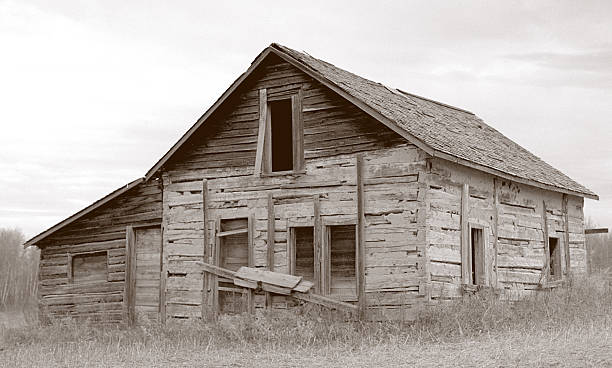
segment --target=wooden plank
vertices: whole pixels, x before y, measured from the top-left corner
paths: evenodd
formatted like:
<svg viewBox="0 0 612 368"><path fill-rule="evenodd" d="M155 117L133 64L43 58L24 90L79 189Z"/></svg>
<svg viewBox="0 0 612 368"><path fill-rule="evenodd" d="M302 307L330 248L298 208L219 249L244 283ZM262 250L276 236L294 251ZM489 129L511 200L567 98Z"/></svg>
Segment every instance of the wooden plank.
<svg viewBox="0 0 612 368"><path fill-rule="evenodd" d="M295 227L287 226L287 257L288 273L295 276L296 270L296 246L295 231Z"/></svg>
<svg viewBox="0 0 612 368"><path fill-rule="evenodd" d="M461 198L461 211L460 215L461 231L461 259L462 265L461 269L462 281L463 284L470 284L472 280L471 280L470 254L469 250L470 246L469 241L470 238L468 222L469 210L469 186L466 182L462 187Z"/></svg>
<svg viewBox="0 0 612 368"><path fill-rule="evenodd" d="M495 281L494 285L496 288L499 286L498 279L498 240L499 212L499 181L497 178L493 178L494 190L494 197L493 208L494 212L493 217L493 225L494 245L493 243L494 251L494 263Z"/></svg>
<svg viewBox="0 0 612 368"><path fill-rule="evenodd" d="M352 313L359 313L359 307L355 305L327 297L312 293L306 293L292 292L291 295L293 298L311 303L317 304L331 309L343 310Z"/></svg>
<svg viewBox="0 0 612 368"><path fill-rule="evenodd" d="M314 283L310 281L302 279L298 285L293 288L294 291L304 293L308 292L314 285Z"/></svg>
<svg viewBox="0 0 612 368"><path fill-rule="evenodd" d="M549 238L547 218L547 213L546 204L544 200L542 200L542 223L544 246L544 255L545 259L544 268L540 279L540 283L549 279L550 273L550 259L549 242Z"/></svg>
<svg viewBox="0 0 612 368"><path fill-rule="evenodd" d="M218 287L219 287L218 276L213 273L212 279L212 283L213 291L212 289L213 305L213 317L216 319L220 311ZM221 238L217 237L216 234L220 232L221 224L220 220L218 217L215 222L215 237L213 263L217 268L220 264L220 252Z"/></svg>
<svg viewBox="0 0 612 368"><path fill-rule="evenodd" d="M472 241L475 245L473 252L474 252L473 257L475 264L474 266L475 280L473 280L474 284L479 285L486 285L485 278L485 250L484 233L484 229L480 228L481 231L474 232L474 234L469 234L473 237ZM470 233L472 232L470 229ZM470 246L471 249L471 243Z"/></svg>
<svg viewBox="0 0 612 368"><path fill-rule="evenodd" d="M359 318L363 320L365 317L366 310L365 285L365 211L364 182L363 178L364 174L364 163L363 154L358 154L356 160L356 171L357 193L357 255L356 259L357 267L357 293L359 309Z"/></svg>
<svg viewBox="0 0 612 368"><path fill-rule="evenodd" d="M254 222L253 216L254 215L250 214L247 220L248 222L247 226L248 226L248 264L249 267L253 267L255 258L254 251L254 232L253 234Z"/></svg>
<svg viewBox="0 0 612 368"><path fill-rule="evenodd" d="M126 246L127 250L126 269L125 296L124 304L127 302L127 321L128 325L133 325L135 321L135 306L136 284L136 251L135 234L132 226L127 226L126 231Z"/></svg>
<svg viewBox="0 0 612 368"><path fill-rule="evenodd" d="M263 282L262 283L262 289L268 293L272 293L284 295L290 295L293 289L289 288L279 287L280 286L270 284Z"/></svg>
<svg viewBox="0 0 612 368"><path fill-rule="evenodd" d="M267 228L267 270L274 271L274 254L275 238L274 240L275 232L275 221L274 204L274 200L271 192L269 192L267 196L267 221L268 219Z"/></svg>
<svg viewBox="0 0 612 368"><path fill-rule="evenodd" d="M237 229L228 231L224 231L217 234L217 237L225 237L233 235L240 234L248 233L248 228L244 228L242 229Z"/></svg>
<svg viewBox="0 0 612 368"><path fill-rule="evenodd" d="M302 89L299 89L297 95L291 95L292 107L292 121L293 127L292 131L293 137L293 170L300 173L304 168L304 138L302 114L302 106L303 94Z"/></svg>
<svg viewBox="0 0 612 368"><path fill-rule="evenodd" d="M251 289L257 289L258 285L258 282L256 281L240 279L241 278L234 278L233 281L234 284L238 286Z"/></svg>
<svg viewBox="0 0 612 368"><path fill-rule="evenodd" d="M72 270L73 263L72 254L69 253L67 256L67 268L66 272L67 272L68 283L72 283L73 281L73 268Z"/></svg>
<svg viewBox="0 0 612 368"><path fill-rule="evenodd" d="M232 279L236 278L236 272L214 265L204 262L195 262L200 265L201 265L204 271L210 273L219 277L222 277L228 279Z"/></svg>
<svg viewBox="0 0 612 368"><path fill-rule="evenodd" d="M322 251L321 247L322 243L322 229L320 211L320 199L319 194L313 195L313 205L314 211L313 215L314 219L314 237L313 241L314 251L314 293L321 293L321 261Z"/></svg>
<svg viewBox="0 0 612 368"><path fill-rule="evenodd" d="M267 229L267 269L273 272L274 268L274 258L275 238L274 240L275 232L275 224L274 201L273 196L271 192L268 192L267 201L267 212L268 216ZM272 303L270 292L266 292L266 308L272 308Z"/></svg>
<svg viewBox="0 0 612 368"><path fill-rule="evenodd" d="M608 233L608 228L592 228L588 229L585 229L584 231L585 235L593 234L597 234Z"/></svg>
<svg viewBox="0 0 612 368"><path fill-rule="evenodd" d="M266 89L259 89L259 121L258 132L257 145L255 165L255 175L260 176L263 171L263 160L265 145L264 143L265 141L267 114L267 93Z"/></svg>
<svg viewBox="0 0 612 368"><path fill-rule="evenodd" d="M292 289L298 285L302 279L302 277L259 269L246 267L242 267L235 273L235 277L243 279L263 282L280 287Z"/></svg>
<svg viewBox="0 0 612 368"><path fill-rule="evenodd" d="M562 196L562 207L564 231L564 237L563 246L565 262L564 273L565 275L569 275L571 270L570 258L569 239L569 230L568 207L568 195L564 193Z"/></svg>
<svg viewBox="0 0 612 368"><path fill-rule="evenodd" d="M207 212L208 206L207 202L208 198L208 183L207 179L202 179L202 203L203 234L203 262L209 262L209 258L208 249L209 245L208 230L208 226ZM202 320L206 319L209 315L209 305L208 301L209 297L208 291L209 287L210 277L208 273L203 273L202 278L202 304L201 302L202 310Z"/></svg>

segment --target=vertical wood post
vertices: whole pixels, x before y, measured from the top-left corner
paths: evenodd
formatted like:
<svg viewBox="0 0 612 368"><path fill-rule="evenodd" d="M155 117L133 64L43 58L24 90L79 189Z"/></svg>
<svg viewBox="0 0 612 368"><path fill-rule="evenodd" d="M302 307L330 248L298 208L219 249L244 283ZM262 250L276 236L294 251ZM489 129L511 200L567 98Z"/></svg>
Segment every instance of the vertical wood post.
<svg viewBox="0 0 612 368"><path fill-rule="evenodd" d="M268 214L267 242L267 260L268 270L274 271L274 259L275 237L275 220L274 205L273 194L269 191L267 200ZM266 308L272 308L272 297L270 293L266 291Z"/></svg>
<svg viewBox="0 0 612 368"><path fill-rule="evenodd" d="M461 261L462 265L461 269L462 275L462 283L467 284L471 284L471 271L469 235L468 217L469 215L469 186L467 183L462 185L461 200L461 211L460 215L461 231L461 236L460 240L461 244Z"/></svg>
<svg viewBox="0 0 612 368"><path fill-rule="evenodd" d="M565 275L569 275L571 271L570 255L569 232L569 226L568 203L568 195L563 193L562 202L562 209L564 220L564 240L563 244L565 263Z"/></svg>
<svg viewBox="0 0 612 368"><path fill-rule="evenodd" d="M303 133L302 110L302 103L303 93L301 89L299 89L297 95L291 95L292 107L292 121L293 125L292 129L293 141L293 169L298 172L303 170L304 163L303 144Z"/></svg>
<svg viewBox="0 0 612 368"><path fill-rule="evenodd" d="M254 222L253 215L249 215L247 222L248 232L248 267L254 267L254 262L255 258L254 253L254 245L253 232ZM247 299L247 311L250 315L254 313L254 290L249 288L247 291L248 294Z"/></svg>
<svg viewBox="0 0 612 368"><path fill-rule="evenodd" d="M218 291L219 284L217 275L210 275L209 278L212 284L213 314L213 318L216 320L220 311L220 308ZM221 239L218 235L220 231L221 225L220 219L218 217L215 223L215 237L213 255L213 262L216 267L220 266L220 255Z"/></svg>
<svg viewBox="0 0 612 368"><path fill-rule="evenodd" d="M494 241L493 245L494 251L494 265L495 279L494 286L497 288L499 285L498 278L499 280L498 265L498 239L499 237L498 232L499 212L498 214L499 208L499 182L497 178L493 178L494 188L494 221L493 225Z"/></svg>
<svg viewBox="0 0 612 368"><path fill-rule="evenodd" d="M209 245L207 211L207 197L208 191L207 180L203 178L202 185L202 208L203 230L203 262L208 263L209 261L209 253L208 249ZM201 313L202 319L206 319L209 314L209 274L203 270L202 275L202 280L203 284L202 291L202 309Z"/></svg>
<svg viewBox="0 0 612 368"><path fill-rule="evenodd" d="M582 226L582 233L584 241L585 250L586 256L586 260L585 265L586 269L586 273L588 276L591 272L592 266L591 253L591 249L589 245L589 242L584 231L584 226Z"/></svg>
<svg viewBox="0 0 612 368"><path fill-rule="evenodd" d="M136 278L136 248L134 231L132 226L126 226L126 262L125 285L124 303L127 303L126 313L128 325L133 325L135 321L135 300Z"/></svg>
<svg viewBox="0 0 612 368"><path fill-rule="evenodd" d="M364 162L363 155L359 154L356 160L357 207L357 277L359 316L360 319L365 319L366 313L365 280L365 208L364 185L363 174L364 176Z"/></svg>
<svg viewBox="0 0 612 368"><path fill-rule="evenodd" d="M550 275L550 260L549 243L549 239L547 219L547 210L545 201L543 199L542 204L542 225L544 241L545 264L542 272L543 272L541 280L548 280Z"/></svg>
<svg viewBox="0 0 612 368"><path fill-rule="evenodd" d="M164 228L163 223L160 227L161 238L160 251L160 268L161 272L160 277L160 289L159 312L159 319L162 324L166 324L166 296L167 274L167 269L165 264L163 255L164 253Z"/></svg>
<svg viewBox="0 0 612 368"><path fill-rule="evenodd" d="M315 293L321 293L321 275L322 271L321 266L322 262L321 261L322 251L321 247L322 241L322 232L320 212L320 199L318 194L313 195L313 206L314 228L314 237L313 241L314 251L314 289Z"/></svg>
<svg viewBox="0 0 612 368"><path fill-rule="evenodd" d="M73 281L73 258L72 254L68 254L67 257L67 273L68 283L72 283Z"/></svg>
<svg viewBox="0 0 612 368"><path fill-rule="evenodd" d="M265 145L265 139L267 127L267 89L259 89L259 121L258 132L257 145L255 165L255 175L258 176L263 172L263 168Z"/></svg>

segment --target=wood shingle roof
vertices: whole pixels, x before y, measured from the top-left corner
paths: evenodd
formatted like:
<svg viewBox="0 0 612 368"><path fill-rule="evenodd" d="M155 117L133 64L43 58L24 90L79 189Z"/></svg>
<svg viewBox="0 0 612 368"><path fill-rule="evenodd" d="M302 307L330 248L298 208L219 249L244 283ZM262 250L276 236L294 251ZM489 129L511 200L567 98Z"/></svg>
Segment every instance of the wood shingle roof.
<svg viewBox="0 0 612 368"><path fill-rule="evenodd" d="M530 182L535 182L554 188L591 198L598 199L595 193L567 176L487 124L473 113L389 87L366 79L302 52L273 43L271 47L294 59L299 63L306 66L351 96L374 110L418 140L429 153L464 164L469 163L475 164L479 168L490 168L494 173L498 172Z"/></svg>

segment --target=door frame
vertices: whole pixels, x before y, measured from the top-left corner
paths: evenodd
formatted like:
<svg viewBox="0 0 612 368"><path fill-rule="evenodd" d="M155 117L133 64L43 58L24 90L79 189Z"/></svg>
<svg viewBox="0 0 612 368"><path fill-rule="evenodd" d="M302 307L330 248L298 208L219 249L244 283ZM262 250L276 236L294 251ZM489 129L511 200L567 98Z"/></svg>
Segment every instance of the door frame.
<svg viewBox="0 0 612 368"><path fill-rule="evenodd" d="M135 229L146 228L155 228L159 227L160 231L160 284L159 297L158 320L163 322L162 313L165 309L165 279L163 269L163 228L161 222L151 222L142 224L126 226L126 244L125 267L125 274L124 291L123 306L124 320L130 326L135 323L136 289L136 238Z"/></svg>
<svg viewBox="0 0 612 368"><path fill-rule="evenodd" d="M221 222L224 220L247 219L247 236L248 240L247 249L248 254L247 267L253 267L255 259L254 254L254 242L253 235L254 219L252 214L248 213L243 215L223 216L219 216L215 221L214 243L212 251L213 264L220 268L222 239ZM220 313L219 294L219 283L217 275L209 275L210 280L207 284L212 286L212 304L215 316ZM249 311L252 307L252 296L250 291L248 305ZM203 276L206 277L207 273ZM205 289L203 292L207 292Z"/></svg>

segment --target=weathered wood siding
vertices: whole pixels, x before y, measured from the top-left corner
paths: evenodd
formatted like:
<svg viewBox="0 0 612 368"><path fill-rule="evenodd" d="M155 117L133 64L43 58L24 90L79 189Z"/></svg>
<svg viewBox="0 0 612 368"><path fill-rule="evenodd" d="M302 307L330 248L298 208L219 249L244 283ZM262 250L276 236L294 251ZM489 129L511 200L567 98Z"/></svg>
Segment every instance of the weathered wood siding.
<svg viewBox="0 0 612 368"><path fill-rule="evenodd" d="M207 232L207 262L214 262L216 220L227 218L252 218L252 263L254 267L268 267L268 193L272 194L274 217L274 271L288 272L287 233L290 226L314 224L313 196L319 196L321 225L355 224L357 220L356 153L364 152L365 206L365 283L368 312L371 318L402 318L410 307L425 299L423 283L426 278L424 257L425 229L424 199L427 189L418 175L427 168L424 153L311 78L288 64L274 59L257 72L253 80L221 109L222 113L213 116L164 169L164 257L168 272L166 303L167 317L181 318L201 316L203 298L212 306L214 295L203 288L202 272L195 262L202 260L204 252L204 228ZM268 96L278 96L301 87L303 93L302 110L304 133L305 174L254 177L259 111L259 88L266 88ZM274 308L287 308L287 299L279 296L271 299ZM255 296L255 306L262 307L265 302L262 296ZM203 221L203 198L206 203L206 225ZM207 191L202 193L202 179L207 179Z"/></svg>
<svg viewBox="0 0 612 368"><path fill-rule="evenodd" d="M558 236L561 247L565 247L563 200L562 194L516 183L446 161L433 159L428 180L427 255L430 261L431 297L435 299L461 296L461 192L463 183L469 184L468 222L472 224L481 225L487 238L485 251L486 285L505 289L508 297L513 298L528 294L546 279L542 274L546 260L543 220L543 201L546 206L546 218L549 236ZM567 208L571 267L571 272L577 273L586 272L584 237L583 198L569 195ZM561 263L565 265L565 253L561 252Z"/></svg>
<svg viewBox="0 0 612 368"><path fill-rule="evenodd" d="M153 180L135 187L84 217L67 226L37 245L41 248L41 256L39 278L39 293L40 315L43 320L66 317L99 319L106 321L123 321L123 300L125 273L125 229L127 225L134 225L156 221L161 221L161 186L157 181ZM108 258L108 276L105 281L83 282L69 280L72 254L85 253L95 251L106 251Z"/></svg>

